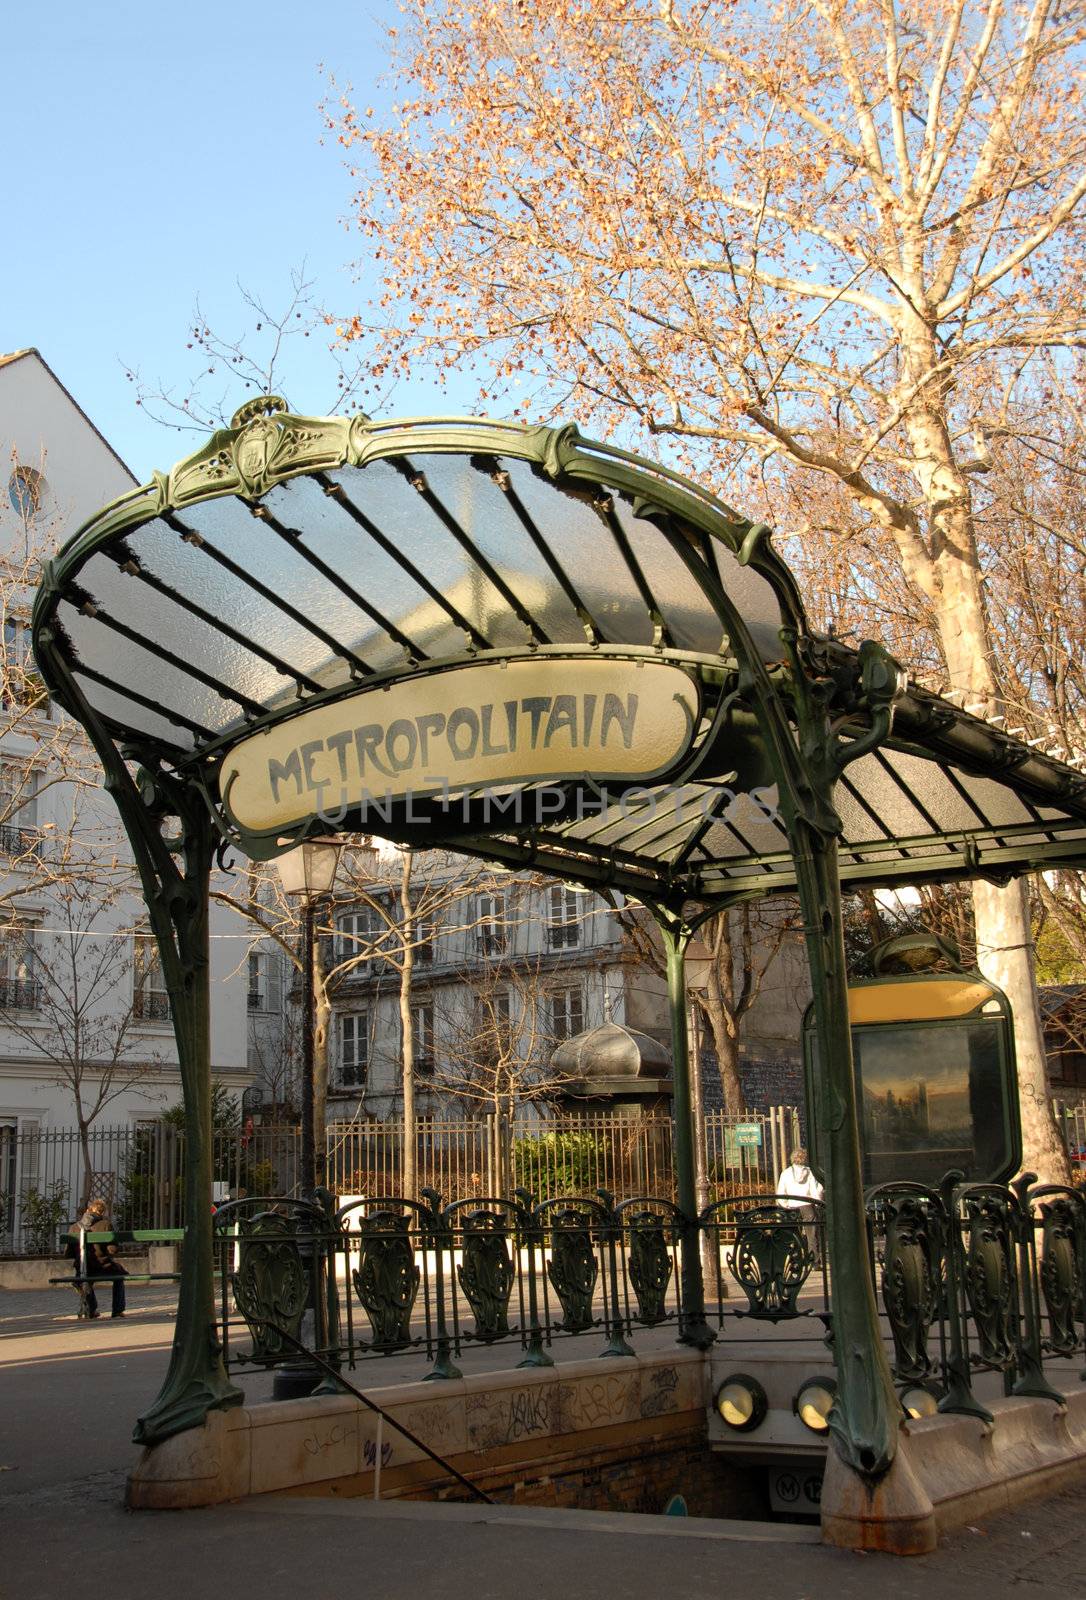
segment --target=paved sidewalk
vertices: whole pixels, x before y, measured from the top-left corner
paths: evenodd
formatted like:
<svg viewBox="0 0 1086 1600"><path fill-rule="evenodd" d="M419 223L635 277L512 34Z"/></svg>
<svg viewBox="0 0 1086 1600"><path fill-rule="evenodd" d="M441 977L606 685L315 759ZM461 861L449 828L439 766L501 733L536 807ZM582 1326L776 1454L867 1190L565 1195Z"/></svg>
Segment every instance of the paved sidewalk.
<svg viewBox="0 0 1086 1600"><path fill-rule="evenodd" d="M197 1512L127 1514L123 1509L124 1478L136 1452L129 1441L133 1417L157 1390L168 1356L173 1320L173 1294L156 1286L130 1286L131 1315L122 1322L77 1323L65 1292L0 1294L0 1468L0 1529L0 1600L81 1600L99 1588L119 1600L182 1600L221 1594L228 1600L371 1600L503 1600L523 1590L535 1600L686 1600L686 1596L764 1600L991 1600L1014 1594L1025 1600L1086 1600L1086 1489L1027 1506L952 1537L933 1556L911 1561L833 1551L805 1542L809 1530L703 1521L471 1506L270 1498ZM399 1361L365 1367L377 1383L392 1381ZM263 1375L245 1383L267 1386Z"/></svg>

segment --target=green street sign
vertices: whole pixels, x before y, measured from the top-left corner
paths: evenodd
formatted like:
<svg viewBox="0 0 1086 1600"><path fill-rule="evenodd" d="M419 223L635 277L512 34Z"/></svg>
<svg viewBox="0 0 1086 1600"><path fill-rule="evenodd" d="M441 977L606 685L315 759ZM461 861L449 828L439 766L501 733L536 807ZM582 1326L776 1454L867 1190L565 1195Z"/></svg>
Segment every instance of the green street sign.
<svg viewBox="0 0 1086 1600"><path fill-rule="evenodd" d="M741 1147L762 1147L762 1125L758 1122L736 1124L735 1131L735 1140L737 1145Z"/></svg>

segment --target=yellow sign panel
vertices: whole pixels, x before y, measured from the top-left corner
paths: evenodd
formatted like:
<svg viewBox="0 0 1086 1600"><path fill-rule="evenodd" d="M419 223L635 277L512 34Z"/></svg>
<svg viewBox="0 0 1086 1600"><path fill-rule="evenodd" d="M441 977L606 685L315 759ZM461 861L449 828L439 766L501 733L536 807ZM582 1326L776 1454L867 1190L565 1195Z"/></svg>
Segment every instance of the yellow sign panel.
<svg viewBox="0 0 1086 1600"><path fill-rule="evenodd" d="M890 983L884 981L849 987L849 1014L852 1025L873 1024L905 1021L942 1020L966 1016L975 1012L996 993L986 982L957 977L934 977L929 979Z"/></svg>
<svg viewBox="0 0 1086 1600"><path fill-rule="evenodd" d="M496 664L487 662L413 677L308 710L238 743L225 758L219 780L225 806L237 825L254 833L286 828L320 812L330 816L368 803L585 777L600 783L646 781L669 770L690 747L700 714L699 690L690 675L666 662L539 657Z"/></svg>

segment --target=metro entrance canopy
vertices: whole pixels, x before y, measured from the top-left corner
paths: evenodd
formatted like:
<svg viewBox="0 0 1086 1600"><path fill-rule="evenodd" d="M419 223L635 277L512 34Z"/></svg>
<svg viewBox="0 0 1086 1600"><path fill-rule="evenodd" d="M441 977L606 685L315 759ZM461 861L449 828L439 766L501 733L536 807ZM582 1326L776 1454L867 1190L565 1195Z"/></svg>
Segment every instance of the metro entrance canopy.
<svg viewBox="0 0 1086 1600"><path fill-rule="evenodd" d="M899 1409L881 1344L866 1251L841 921L841 888L1018 874L1044 865L1086 863L1086 776L991 724L914 687L877 643L854 649L811 634L793 577L768 536L698 487L657 465L563 430L478 420L393 423L293 416L271 396L245 407L197 453L103 509L47 565L34 610L34 652L51 693L89 732L132 841L173 1004L189 1129L184 1276L171 1372L136 1436L151 1444L238 1400L220 1365L211 1310L207 898L212 859L228 845L264 860L313 833L366 831L418 846L449 844L477 856L637 897L655 914L667 949L672 1017L679 1205L695 1208L682 958L700 917L737 900L796 891L803 906L822 1074L814 1107L826 1172L839 1394L832 1425L842 1458L869 1478L892 1463ZM684 1251L685 1338L707 1343L696 1250Z"/></svg>

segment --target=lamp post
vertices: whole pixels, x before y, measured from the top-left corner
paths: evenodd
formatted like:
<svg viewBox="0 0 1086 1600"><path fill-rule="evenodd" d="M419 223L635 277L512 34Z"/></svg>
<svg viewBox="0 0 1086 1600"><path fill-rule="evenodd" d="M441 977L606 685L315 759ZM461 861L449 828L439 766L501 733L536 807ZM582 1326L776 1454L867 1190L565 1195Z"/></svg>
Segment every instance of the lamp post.
<svg viewBox="0 0 1086 1600"><path fill-rule="evenodd" d="M278 857L276 862L284 894L301 901L303 913L303 1059L301 1123L301 1190L303 1198L312 1199L317 1177L314 1134L314 970L313 952L317 902L332 892L342 847L338 839L312 839ZM318 1378L307 1359L296 1355L277 1365L273 1382L273 1398L277 1400L305 1397L312 1393ZM309 1297L306 1316L316 1346L321 1342L318 1335L320 1298L324 1291L322 1273L312 1271L319 1258L314 1253L314 1241L303 1239L299 1249L308 1266Z"/></svg>
<svg viewBox="0 0 1086 1600"><path fill-rule="evenodd" d="M308 841L278 857L276 863L284 893L301 900L303 908L303 1066L301 1120L301 1186L303 1194L310 1194L316 1185L314 1122L314 973L313 952L317 901L331 893L337 872L342 844L334 838L316 838Z"/></svg>
<svg viewBox="0 0 1086 1600"><path fill-rule="evenodd" d="M691 1107L695 1138L694 1151L694 1177L699 1215L709 1203L709 1194L706 1127L701 1062L701 1029L697 1003L693 992L707 990L714 961L711 951L697 934L688 941L684 962L687 991L687 1026L690 1045L690 1069ZM710 1289L719 1296L726 1295L726 1288L721 1279L719 1268L719 1252L715 1237L705 1230L700 1235L703 1278Z"/></svg>

